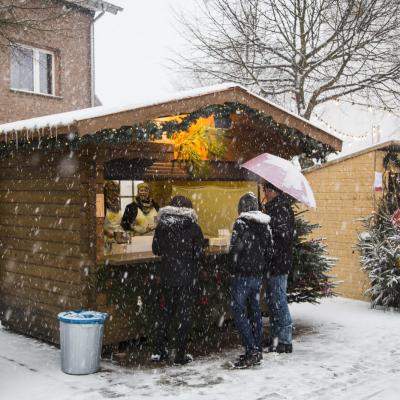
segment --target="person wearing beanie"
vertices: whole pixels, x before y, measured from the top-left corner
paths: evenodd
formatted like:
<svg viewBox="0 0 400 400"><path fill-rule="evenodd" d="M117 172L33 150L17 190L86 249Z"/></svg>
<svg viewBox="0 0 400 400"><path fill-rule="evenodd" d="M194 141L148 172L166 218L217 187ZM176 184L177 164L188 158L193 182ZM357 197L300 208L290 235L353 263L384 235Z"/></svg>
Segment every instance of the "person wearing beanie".
<svg viewBox="0 0 400 400"><path fill-rule="evenodd" d="M200 263L202 259L204 250L203 248L204 242L203 234L197 222L197 216L192 207L192 202L184 196L175 196L170 203L170 205L160 209L157 218L158 222L153 239L152 248L154 254L161 257L160 273L161 289L165 304L162 310L155 342L155 348L150 360L157 362L168 359L168 351L166 347L166 340L171 322L174 317L178 320L176 336L177 349L174 363L178 365L184 365L193 360L192 356L186 353L187 342L192 323L192 311L197 294Z"/></svg>
<svg viewBox="0 0 400 400"><path fill-rule="evenodd" d="M122 228L126 231L132 231L137 235L145 235L151 233L155 228L155 219L160 206L150 197L150 186L145 182L139 184L137 188L138 194L133 198L133 202L127 205L124 212L121 223Z"/></svg>
<svg viewBox="0 0 400 400"><path fill-rule="evenodd" d="M262 280L271 248L271 235L269 227L270 218L259 210L258 199L252 192L248 192L239 199L238 210L239 216L235 222L233 229L230 246L231 271L232 279L232 311L235 324L241 335L246 352L232 365L236 368L246 368L260 363L262 358L262 319L260 305L260 292ZM250 314L247 315L247 303L250 303Z"/></svg>
<svg viewBox="0 0 400 400"><path fill-rule="evenodd" d="M292 353L292 321L287 301L287 285L288 275L292 269L293 261L294 229L295 218L289 200L280 189L266 181L263 185L264 198L262 200L262 209L271 219L270 225L272 233L273 245L272 253L265 277L265 289L267 305L269 310L270 328L270 336L265 342L265 346L268 351L282 353Z"/></svg>

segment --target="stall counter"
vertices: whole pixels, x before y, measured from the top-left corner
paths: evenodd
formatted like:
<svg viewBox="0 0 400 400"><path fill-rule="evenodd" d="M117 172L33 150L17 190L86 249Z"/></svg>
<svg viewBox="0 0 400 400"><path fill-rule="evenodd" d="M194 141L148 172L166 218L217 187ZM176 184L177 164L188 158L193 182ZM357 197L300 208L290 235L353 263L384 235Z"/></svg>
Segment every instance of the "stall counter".
<svg viewBox="0 0 400 400"><path fill-rule="evenodd" d="M124 253L116 254L111 254L107 256L104 256L104 260L101 260L107 265L116 265L137 264L156 261L160 261L161 257L154 255L150 250L145 252ZM227 254L229 251L229 247L228 243L223 245L211 245L207 247L205 254L209 256L221 254Z"/></svg>

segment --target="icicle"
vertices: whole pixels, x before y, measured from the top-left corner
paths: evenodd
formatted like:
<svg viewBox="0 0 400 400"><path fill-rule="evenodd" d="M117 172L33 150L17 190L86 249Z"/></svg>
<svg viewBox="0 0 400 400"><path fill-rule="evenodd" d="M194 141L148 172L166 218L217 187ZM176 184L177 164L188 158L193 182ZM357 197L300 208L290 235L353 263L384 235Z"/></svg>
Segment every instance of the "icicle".
<svg viewBox="0 0 400 400"><path fill-rule="evenodd" d="M16 149L18 152L18 136L17 131L14 130L13 132L15 135Z"/></svg>
<svg viewBox="0 0 400 400"><path fill-rule="evenodd" d="M41 134L40 129L37 130L38 134L38 149L40 149L41 145Z"/></svg>

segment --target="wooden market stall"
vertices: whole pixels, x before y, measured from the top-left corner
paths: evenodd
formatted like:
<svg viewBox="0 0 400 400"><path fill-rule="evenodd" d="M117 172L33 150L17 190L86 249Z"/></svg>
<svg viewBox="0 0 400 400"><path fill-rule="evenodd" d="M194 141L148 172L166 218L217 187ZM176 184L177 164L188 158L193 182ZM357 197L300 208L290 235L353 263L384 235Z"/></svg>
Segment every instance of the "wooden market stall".
<svg viewBox="0 0 400 400"><path fill-rule="evenodd" d="M148 252L133 252L126 247L120 252L107 254L104 249L104 184L106 180L145 180L163 195L157 200L165 204L172 193L190 193L207 187L211 199L235 187L236 193L224 207L236 210L237 196L250 189L257 190L256 177L239 169L240 163L266 151L287 158L306 153L319 157L341 149L341 141L305 120L300 118L236 85L226 84L181 93L147 104L136 104L112 108L99 107L0 125L1 142L0 147L0 316L2 324L20 332L56 343L60 340L56 314L69 309L88 308L109 312L110 318L106 325L105 343L116 343L141 335L149 324L148 318L157 311L158 298L156 293L157 257ZM196 173L186 164L178 161L176 144L167 133L187 132L191 125L203 117L217 130L217 117L226 116L230 122L223 127L223 153L203 158L201 163L207 166L207 174ZM209 268L216 269L227 251L225 246L208 248L207 263ZM211 220L205 214L200 220Z"/></svg>

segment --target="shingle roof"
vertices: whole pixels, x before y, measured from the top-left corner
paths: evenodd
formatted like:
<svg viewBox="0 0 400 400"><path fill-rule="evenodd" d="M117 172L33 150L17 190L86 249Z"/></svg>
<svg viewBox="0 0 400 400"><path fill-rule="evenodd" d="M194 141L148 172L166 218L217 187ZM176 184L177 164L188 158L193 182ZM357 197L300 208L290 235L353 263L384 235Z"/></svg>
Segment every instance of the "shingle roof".
<svg viewBox="0 0 400 400"><path fill-rule="evenodd" d="M117 14L118 12L123 10L121 7L117 6L105 1L99 0L65 0L66 2L71 3L72 3L81 7L95 12L109 12L113 14Z"/></svg>

